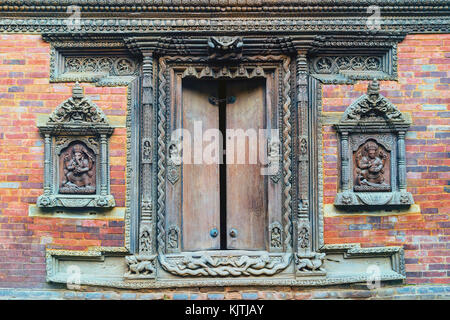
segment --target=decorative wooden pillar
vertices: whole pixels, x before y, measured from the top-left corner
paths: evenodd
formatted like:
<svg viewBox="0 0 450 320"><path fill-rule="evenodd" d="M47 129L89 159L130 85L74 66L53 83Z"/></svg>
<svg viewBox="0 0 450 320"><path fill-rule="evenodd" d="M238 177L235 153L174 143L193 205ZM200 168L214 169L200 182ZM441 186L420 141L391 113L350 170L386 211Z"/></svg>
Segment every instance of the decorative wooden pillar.
<svg viewBox="0 0 450 320"><path fill-rule="evenodd" d="M142 83L142 117L143 121L142 130L141 163L142 161L142 187L141 210L140 232L139 241L139 254L147 254L154 252L153 229L153 224L152 188L152 174L153 152L153 139L152 135L154 104L153 93L154 89L153 82L153 52L144 52Z"/></svg>
<svg viewBox="0 0 450 320"><path fill-rule="evenodd" d="M343 192L349 190L349 159L348 138L348 132L341 132L341 163L342 169L341 176L342 190Z"/></svg>
<svg viewBox="0 0 450 320"><path fill-rule="evenodd" d="M101 167L101 179L100 194L105 197L108 193L108 182L109 178L108 169L108 151L107 138L106 134L101 134L100 137Z"/></svg>
<svg viewBox="0 0 450 320"><path fill-rule="evenodd" d="M138 250L138 254L126 257L126 261L128 266L128 270L123 277L130 279L156 279L156 250L154 238L155 239L152 194L153 176L152 172L153 156L153 139L152 130L154 126L153 120L154 108L154 101L153 94L154 90L153 67L153 51L143 51L142 84L142 103L141 114L142 120L140 160L141 164L141 187L139 233Z"/></svg>
<svg viewBox="0 0 450 320"><path fill-rule="evenodd" d="M308 125L308 66L307 62L306 51L298 51L296 59L297 85L297 103L298 125L298 195L298 206L296 223L295 248L296 273L303 274L310 274L314 275L325 274L325 270L321 267L325 256L325 253L317 253L312 251L312 234L309 207L309 189L310 185L309 158L310 154L309 150Z"/></svg>
<svg viewBox="0 0 450 320"><path fill-rule="evenodd" d="M308 129L308 71L307 60L305 51L300 51L296 57L297 87L297 103L298 125L298 132L299 136L298 145L298 159L299 163L298 168L298 215L304 217L308 218L309 201L308 200L309 172L308 168L309 156Z"/></svg>
<svg viewBox="0 0 450 320"><path fill-rule="evenodd" d="M45 170L44 189L44 195L48 195L47 196L51 194L53 177L52 176L52 155L51 150L52 146L51 141L51 136L49 133L45 133L44 144L44 166Z"/></svg>
<svg viewBox="0 0 450 320"><path fill-rule="evenodd" d="M406 162L405 157L405 131L399 131L398 134L397 146L398 152L398 174L399 188L400 192L406 192Z"/></svg>

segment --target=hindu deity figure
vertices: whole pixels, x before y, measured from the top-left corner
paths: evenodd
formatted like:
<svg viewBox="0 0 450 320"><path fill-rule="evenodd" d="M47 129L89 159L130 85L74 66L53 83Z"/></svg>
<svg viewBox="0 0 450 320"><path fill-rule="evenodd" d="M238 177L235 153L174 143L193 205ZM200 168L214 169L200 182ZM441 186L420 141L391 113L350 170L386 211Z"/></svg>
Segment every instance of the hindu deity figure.
<svg viewBox="0 0 450 320"><path fill-rule="evenodd" d="M383 187L388 185L385 183L384 172L385 163L387 156L380 148L376 142L372 141L368 141L356 155L356 161L357 171L356 184L362 186Z"/></svg>
<svg viewBox="0 0 450 320"><path fill-rule="evenodd" d="M62 177L61 188L61 193L75 193L79 192L88 193L95 193L95 162L94 158L84 145L80 144L75 144L64 154L64 176Z"/></svg>

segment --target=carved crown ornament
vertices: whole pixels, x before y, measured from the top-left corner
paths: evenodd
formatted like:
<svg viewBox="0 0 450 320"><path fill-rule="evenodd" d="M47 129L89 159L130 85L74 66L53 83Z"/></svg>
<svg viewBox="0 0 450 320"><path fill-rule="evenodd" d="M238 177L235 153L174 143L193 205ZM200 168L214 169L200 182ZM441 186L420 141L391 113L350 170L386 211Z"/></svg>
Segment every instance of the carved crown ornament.
<svg viewBox="0 0 450 320"><path fill-rule="evenodd" d="M334 126L339 133L340 145L340 152L341 178L340 191L335 198L335 206L346 208L365 206L366 208L384 206L408 206L414 203L412 196L406 189L405 135L410 124L396 106L379 93L380 87L376 78L368 86L367 93L359 98L346 109L339 123Z"/></svg>
<svg viewBox="0 0 450 320"><path fill-rule="evenodd" d="M50 115L45 125L38 126L39 130L44 137L44 194L37 199L37 206L42 208L57 207L69 207L73 208L88 207L100 207L105 208L115 206L114 197L110 195L109 174L108 138L114 130L107 121L106 117L99 107L94 104L91 100L83 95L83 90L77 82L72 88L72 96L59 105Z"/></svg>

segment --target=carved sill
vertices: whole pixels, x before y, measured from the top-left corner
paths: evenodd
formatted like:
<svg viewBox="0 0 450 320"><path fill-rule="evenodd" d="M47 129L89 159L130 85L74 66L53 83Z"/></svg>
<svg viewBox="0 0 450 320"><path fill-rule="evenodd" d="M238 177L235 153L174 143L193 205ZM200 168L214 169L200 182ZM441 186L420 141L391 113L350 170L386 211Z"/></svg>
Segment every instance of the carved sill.
<svg viewBox="0 0 450 320"><path fill-rule="evenodd" d="M284 272L272 276L214 277L175 277L163 269L158 262L158 257L138 255L136 260L127 259L129 252L123 248L100 247L87 251L73 251L46 249L47 281L55 283L69 284L76 280L76 284L83 285L133 289L154 288L167 288L221 286L318 286L352 283L366 283L370 278L368 267L379 266L379 281L401 281L405 279L404 256L402 247L378 247L362 248L357 244L335 244L323 246L319 251L326 254L323 267L327 270L327 274L318 274L322 271L304 272L294 271L292 267ZM73 266L78 266L81 272L79 278L74 279L71 273ZM135 268L134 274L128 274L130 264ZM151 272L152 266L156 266L156 273ZM136 275L142 270L147 274Z"/></svg>
<svg viewBox="0 0 450 320"><path fill-rule="evenodd" d="M338 193L335 199L334 205L339 208L347 208L374 207L379 206L396 208L401 207L408 207L414 203L411 193L407 192L354 192L349 191Z"/></svg>
<svg viewBox="0 0 450 320"><path fill-rule="evenodd" d="M88 207L105 208L111 208L115 206L115 201L113 195L41 195L37 201L37 206L41 208L63 207L74 208L84 208Z"/></svg>

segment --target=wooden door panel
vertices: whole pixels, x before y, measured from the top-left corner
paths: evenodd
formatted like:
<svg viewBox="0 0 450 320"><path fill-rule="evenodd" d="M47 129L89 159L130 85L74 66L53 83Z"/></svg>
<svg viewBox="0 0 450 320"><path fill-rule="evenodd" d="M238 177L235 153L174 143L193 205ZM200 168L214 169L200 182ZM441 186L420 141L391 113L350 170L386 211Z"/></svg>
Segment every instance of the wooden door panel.
<svg viewBox="0 0 450 320"><path fill-rule="evenodd" d="M227 166L226 170L227 210L227 249L263 250L266 248L267 192L267 177L261 174L261 165L258 153L259 129L265 129L265 85L263 80L247 80L231 81L227 82L227 96L236 96L236 101L226 105L226 129L241 129L245 132L250 129L256 133L256 142L246 136L245 146L239 146L236 138L226 137L226 154ZM238 155L245 151L245 163L238 163ZM238 232L234 237L229 234L234 229ZM256 155L256 163L254 162L255 158L249 155Z"/></svg>
<svg viewBox="0 0 450 320"><path fill-rule="evenodd" d="M220 234L213 238L210 234L210 231L215 228L220 231L220 195L219 164L194 163L194 124L197 120L202 122L202 128L204 133L207 129L218 129L218 107L209 103L208 98L210 95L217 96L217 83L212 81L196 80L183 80L182 117L182 127L191 133L191 160L189 165L185 163L187 159L185 157L182 169L182 191L183 247L184 251L197 250L220 249ZM203 149L210 143L203 142Z"/></svg>

